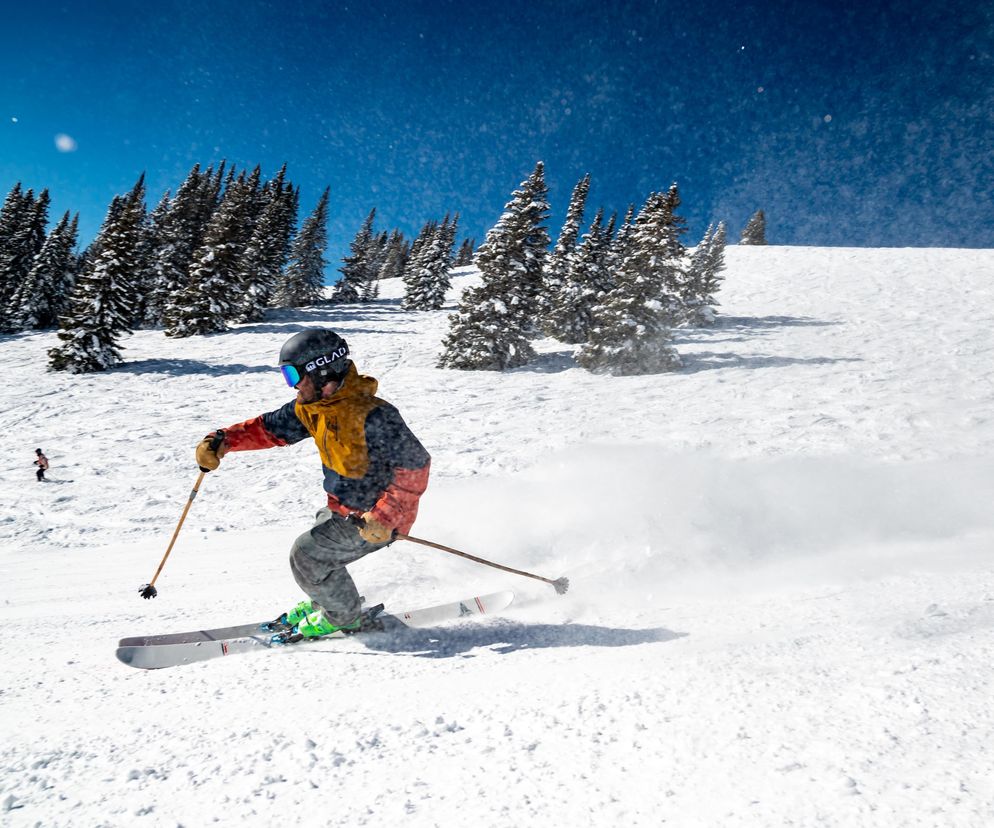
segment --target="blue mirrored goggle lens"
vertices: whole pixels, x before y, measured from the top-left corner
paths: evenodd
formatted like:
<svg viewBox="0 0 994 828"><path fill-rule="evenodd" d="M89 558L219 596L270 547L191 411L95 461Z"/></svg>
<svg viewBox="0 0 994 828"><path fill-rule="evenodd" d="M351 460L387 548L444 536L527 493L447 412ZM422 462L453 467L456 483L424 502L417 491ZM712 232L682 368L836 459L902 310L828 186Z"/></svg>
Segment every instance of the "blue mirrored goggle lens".
<svg viewBox="0 0 994 828"><path fill-rule="evenodd" d="M289 365L285 365L281 367L282 375L287 383L291 388L295 387L301 380L301 374L295 366Z"/></svg>

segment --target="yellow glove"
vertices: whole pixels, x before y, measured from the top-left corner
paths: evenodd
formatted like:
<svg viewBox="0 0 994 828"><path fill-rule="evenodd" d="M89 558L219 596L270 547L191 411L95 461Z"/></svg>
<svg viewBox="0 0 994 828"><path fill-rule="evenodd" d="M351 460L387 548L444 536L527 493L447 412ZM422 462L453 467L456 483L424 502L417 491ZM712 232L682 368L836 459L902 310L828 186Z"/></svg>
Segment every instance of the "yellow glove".
<svg viewBox="0 0 994 828"><path fill-rule="evenodd" d="M199 467L205 471L211 471L215 470L219 467L220 461L228 449L222 440L218 443L218 434L216 432L206 436L198 445L196 449L196 461ZM214 448L214 444L217 444L217 449Z"/></svg>
<svg viewBox="0 0 994 828"><path fill-rule="evenodd" d="M392 539L395 531L393 528L385 526L373 517L372 512L367 512L362 515L363 525L359 531L360 536L367 542L377 544L386 543Z"/></svg>

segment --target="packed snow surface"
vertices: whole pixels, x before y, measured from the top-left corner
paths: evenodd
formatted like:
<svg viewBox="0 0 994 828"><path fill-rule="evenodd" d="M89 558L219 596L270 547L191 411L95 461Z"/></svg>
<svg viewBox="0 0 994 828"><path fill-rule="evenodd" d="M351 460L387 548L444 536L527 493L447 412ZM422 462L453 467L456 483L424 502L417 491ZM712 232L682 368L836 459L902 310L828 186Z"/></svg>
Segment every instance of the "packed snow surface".
<svg viewBox="0 0 994 828"><path fill-rule="evenodd" d="M676 333L685 368L673 374L620 378L595 376L575 366L571 348L546 339L534 364L509 373L441 371L433 367L458 293L479 275L460 270L442 313L403 313L396 282L374 304L284 312L220 335L175 340L145 330L125 339L127 364L101 375L73 376L44 371L52 332L0 338L0 619L0 823L6 826L399 825L573 826L686 825L988 826L994 814L994 251L730 248L718 325ZM206 432L278 407L291 395L274 365L283 340L314 324L332 326L347 338L360 370L373 375L433 456L433 477L413 533L546 577L570 577L570 593L402 541L352 567L363 594L398 611L511 587L517 602L500 617L426 630L394 647L357 638L149 672L129 669L113 657L118 638L271 618L301 599L287 568L287 548L322 503L320 463L313 444L229 456L204 482L150 602L137 597L161 559L197 475L192 449ZM38 446L51 458L50 483L37 484L31 464Z"/></svg>

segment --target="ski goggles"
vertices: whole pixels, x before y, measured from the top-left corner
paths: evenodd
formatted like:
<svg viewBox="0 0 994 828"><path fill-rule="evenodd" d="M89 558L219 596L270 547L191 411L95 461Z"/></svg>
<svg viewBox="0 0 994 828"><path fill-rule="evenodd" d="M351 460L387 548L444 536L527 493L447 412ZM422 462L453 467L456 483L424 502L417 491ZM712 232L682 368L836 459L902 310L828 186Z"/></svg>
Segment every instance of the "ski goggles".
<svg viewBox="0 0 994 828"><path fill-rule="evenodd" d="M301 382L303 376L298 368L292 365L285 365L280 366L282 375L290 388L295 388L297 384Z"/></svg>

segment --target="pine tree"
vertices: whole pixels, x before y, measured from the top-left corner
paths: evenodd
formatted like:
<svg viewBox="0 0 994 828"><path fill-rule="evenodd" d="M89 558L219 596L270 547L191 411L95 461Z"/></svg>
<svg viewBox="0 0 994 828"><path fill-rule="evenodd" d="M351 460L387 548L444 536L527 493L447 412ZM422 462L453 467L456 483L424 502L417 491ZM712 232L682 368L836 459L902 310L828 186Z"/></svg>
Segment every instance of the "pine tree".
<svg viewBox="0 0 994 828"><path fill-rule="evenodd" d="M279 281L281 272L287 261L292 235L295 211L293 187L285 182L286 165L284 164L274 180L267 183L260 196L264 202L249 240L242 252L236 266L239 298L236 320L240 322L249 322L261 320Z"/></svg>
<svg viewBox="0 0 994 828"><path fill-rule="evenodd" d="M620 265L630 253L629 246L629 241L634 228L635 204L630 204L627 210L621 226L615 235L611 245L611 257L620 268Z"/></svg>
<svg viewBox="0 0 994 828"><path fill-rule="evenodd" d="M681 239L687 231L685 220L675 212L681 203L677 184L673 183L663 198L658 218L654 212L652 217L658 224L656 235L657 252L654 262L654 269L659 285L659 299L669 315L668 324L677 324L683 313L681 297L689 263L686 248Z"/></svg>
<svg viewBox="0 0 994 828"><path fill-rule="evenodd" d="M408 310L438 310L443 306L446 294L450 287L449 272L452 266L452 250L459 219L458 215L452 220L447 216L430 237L426 239L417 258L417 267L405 280L406 292L401 306Z"/></svg>
<svg viewBox="0 0 994 828"><path fill-rule="evenodd" d="M403 277L407 246L403 235L400 231L395 229L391 234L386 246L386 253L378 274L378 281Z"/></svg>
<svg viewBox="0 0 994 828"><path fill-rule="evenodd" d="M129 332L134 315L134 297L130 277L134 270L139 241L140 226L145 215L143 178L127 197L115 199L98 236L98 254L87 262L86 268L78 277L67 313L61 318L58 336L62 344L48 351L50 369L81 373L104 370L121 362L119 338Z"/></svg>
<svg viewBox="0 0 994 828"><path fill-rule="evenodd" d="M26 197L21 191L21 182L17 182L8 194L0 210L0 262L4 261L5 254L9 244L15 233L20 226L22 213L25 205Z"/></svg>
<svg viewBox="0 0 994 828"><path fill-rule="evenodd" d="M338 303L354 303L360 301L362 292L370 278L369 267L370 260L374 257L375 241L373 227L376 209L372 209L350 245L350 254L343 258L343 266L339 269L342 276L332 292L331 301Z"/></svg>
<svg viewBox="0 0 994 828"><path fill-rule="evenodd" d="M418 258L425 244L429 241L436 231L438 226L437 221L432 220L425 223L418 235L414 239L409 249L405 264L405 268L402 275L405 280L408 279L413 270L418 267Z"/></svg>
<svg viewBox="0 0 994 828"><path fill-rule="evenodd" d="M63 297L67 282L72 279L72 254L76 241L76 221L71 219L68 210L46 239L27 277L11 300L12 313L11 318L13 328L17 330L49 328L55 326L64 301Z"/></svg>
<svg viewBox="0 0 994 828"><path fill-rule="evenodd" d="M669 285L679 271L679 262L671 258L679 243L678 223L673 220L674 191L664 194L652 193L636 218L627 241L628 253L623 262L614 287L593 310L593 326L590 337L577 356L577 363L596 373L623 375L657 373L679 368L680 360L672 344L673 309L678 300L667 293Z"/></svg>
<svg viewBox="0 0 994 828"><path fill-rule="evenodd" d="M566 343L584 343L588 340L593 324L594 309L610 289L613 283L604 268L605 230L602 225L603 211L599 210L589 229L584 235L579 247L569 259L565 277L554 306L547 320L548 334Z"/></svg>
<svg viewBox="0 0 994 828"><path fill-rule="evenodd" d="M360 301L367 302L376 300L379 295L379 284L380 272L388 255L389 236L387 232L383 231L373 240L365 265L366 280L360 292Z"/></svg>
<svg viewBox="0 0 994 828"><path fill-rule="evenodd" d="M467 370L506 370L526 363L535 355L527 336L535 321L537 297L542 285L542 272L549 241L545 223L549 211L543 164L539 162L531 176L515 191L503 214L477 252L477 262L483 277L482 286L464 292L457 312L450 316L450 331L444 342L438 366Z"/></svg>
<svg viewBox="0 0 994 828"><path fill-rule="evenodd" d="M521 318L523 332L531 333L537 330L541 296L544 289L544 269L550 241L546 224L549 216L548 191L544 178L544 163L538 162L534 172L524 183L520 201L516 204L518 219L510 228L511 234L507 255L500 251L488 249L486 240L478 252L478 260L481 270L488 267L494 270L508 267L508 276L517 275L516 279L512 278L508 295L509 305L518 308Z"/></svg>
<svg viewBox="0 0 994 828"><path fill-rule="evenodd" d="M446 295L451 287L450 273L453 266L453 251L460 218L460 214L456 213L453 219L444 223L443 228L440 232L440 249L436 261L436 278L434 282L434 298L432 304L436 309L440 309L444 303Z"/></svg>
<svg viewBox="0 0 994 828"><path fill-rule="evenodd" d="M79 214L75 213L64 236L64 242L67 252L65 269L55 287L52 304L53 325L57 325L62 316L68 309L77 279L82 271L82 256L76 253L78 238Z"/></svg>
<svg viewBox="0 0 994 828"><path fill-rule="evenodd" d="M81 273L92 265L100 256L102 240L99 231L97 235L81 254L77 272ZM126 202L126 196L114 196L109 206L102 226L108 225L118 218L123 210Z"/></svg>
<svg viewBox="0 0 994 828"><path fill-rule="evenodd" d="M543 322L543 328L551 335L556 326L551 321L551 317L555 314L560 295L568 278L567 273L571 260L575 254L590 184L590 175L586 174L575 186L572 193L565 221L554 249L546 261L544 277L544 289L540 295L538 311Z"/></svg>
<svg viewBox="0 0 994 828"><path fill-rule="evenodd" d="M172 298L171 307L167 314L166 335L170 337L184 337L224 331L235 314L238 280L237 265L246 241L246 233L252 231L250 218L255 194L253 182L242 174L237 179L230 182L220 205L212 217L200 248L195 252L187 285Z"/></svg>
<svg viewBox="0 0 994 828"><path fill-rule="evenodd" d="M617 213L613 212L602 232L595 256L599 271L603 274L604 280L603 292L605 293L613 287L615 274L620 268L620 262L624 260L620 256L614 232L617 220Z"/></svg>
<svg viewBox="0 0 994 828"><path fill-rule="evenodd" d="M283 279L274 297L273 304L278 307L296 307L320 303L323 297L325 260L324 256L327 244L327 222L329 191L327 187L313 212L305 221L291 248L288 265Z"/></svg>
<svg viewBox="0 0 994 828"><path fill-rule="evenodd" d="M156 325L160 321L156 312L151 309L158 286L158 273L157 264L159 251L165 243L166 223L170 206L171 194L168 189L161 198L158 204L146 217L141 228L137 259L139 264L134 279L136 290L135 327Z"/></svg>
<svg viewBox="0 0 994 828"><path fill-rule="evenodd" d="M455 267L462 267L472 265L474 256L475 242L475 238L465 238L462 243L455 258L453 265Z"/></svg>
<svg viewBox="0 0 994 828"><path fill-rule="evenodd" d="M755 212L751 217L742 232L739 243L742 245L766 245L766 223L764 211L760 209Z"/></svg>
<svg viewBox="0 0 994 828"><path fill-rule="evenodd" d="M3 257L0 261L0 329L9 332L19 330L16 320L17 310L11 303L28 276L36 258L42 249L46 236L45 229L48 221L49 195L46 188L35 200L32 190L28 190L21 202L21 208L18 212L18 225L5 245Z"/></svg>
<svg viewBox="0 0 994 828"><path fill-rule="evenodd" d="M203 173L196 164L171 200L158 228L158 245L153 255L151 283L146 301L145 319L148 324L162 324L168 326L175 311L172 305L173 300L188 284L190 266L197 240L202 239L204 231L200 224L205 211L203 201L204 180L210 181L210 173Z"/></svg>
<svg viewBox="0 0 994 828"><path fill-rule="evenodd" d="M724 268L724 251L726 244L726 233L725 224L720 222L716 231L711 224L692 256L684 289L683 300L686 323L693 325L708 325L713 323L715 318L715 309L719 304L715 296L724 277L719 274Z"/></svg>
<svg viewBox="0 0 994 828"><path fill-rule="evenodd" d="M405 293L409 294L416 290L414 286L417 284L422 266L422 254L431 242L438 230L438 221L430 220L424 225L412 244L406 258L402 276L405 286Z"/></svg>

